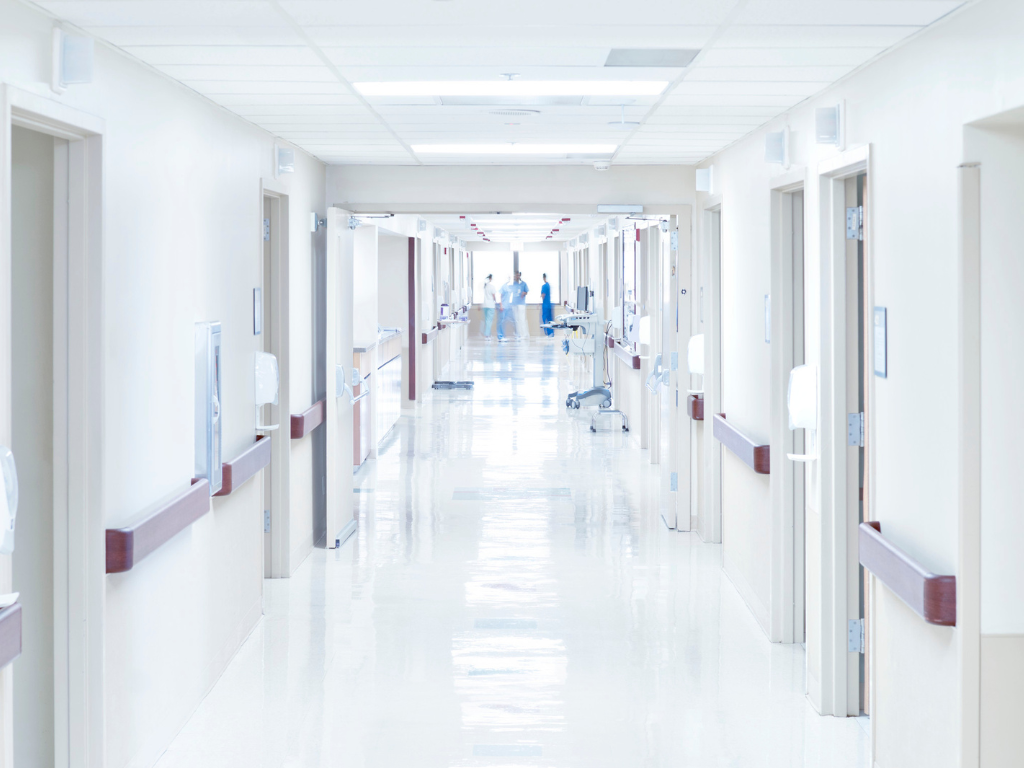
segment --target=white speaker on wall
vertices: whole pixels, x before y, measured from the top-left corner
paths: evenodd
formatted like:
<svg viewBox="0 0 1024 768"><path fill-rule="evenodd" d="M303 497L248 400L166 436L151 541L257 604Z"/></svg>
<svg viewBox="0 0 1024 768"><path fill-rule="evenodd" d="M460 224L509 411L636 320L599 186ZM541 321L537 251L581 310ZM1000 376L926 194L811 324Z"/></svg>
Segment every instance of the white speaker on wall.
<svg viewBox="0 0 1024 768"><path fill-rule="evenodd" d="M68 34L58 28L54 28L52 38L52 76L51 89L58 93L63 93L69 85L91 83L93 79L94 49L94 40L90 37Z"/></svg>

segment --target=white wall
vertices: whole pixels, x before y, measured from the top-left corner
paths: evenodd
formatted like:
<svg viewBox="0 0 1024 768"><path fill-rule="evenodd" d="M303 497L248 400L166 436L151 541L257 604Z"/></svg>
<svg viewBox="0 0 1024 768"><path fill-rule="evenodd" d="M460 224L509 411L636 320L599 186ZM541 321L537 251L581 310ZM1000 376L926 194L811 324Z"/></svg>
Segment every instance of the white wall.
<svg viewBox="0 0 1024 768"><path fill-rule="evenodd" d="M393 236L382 232L378 240L378 318L381 326L402 328L402 407L409 407L409 345L419 340L412 338L409 327L409 237Z"/></svg>
<svg viewBox="0 0 1024 768"><path fill-rule="evenodd" d="M1010 0L986 0L928 31L765 128L773 131L791 125L793 165L807 167L806 208L807 361L819 362L820 240L817 165L838 150L813 144L813 108L845 99L847 147L870 144L868 246L874 266L874 304L888 308L889 377L876 380L872 429L874 474L868 517L881 521L886 536L937 573L958 572L956 407L957 399L957 165L964 161L964 124L1024 102L1024 6ZM724 393L727 412L758 438L769 434L769 357L763 338L763 295L769 292L769 181L783 169L763 163L764 130L711 158L723 214L723 307ZM874 759L880 767L957 765L959 748L957 631L926 625L880 586L875 610L875 664ZM747 499L756 514L769 514L767 486L761 498Z"/></svg>
<svg viewBox="0 0 1024 768"><path fill-rule="evenodd" d="M327 198L331 204L359 211L386 211L425 213L513 210L524 207L534 210L547 206L564 213L593 212L594 205L620 203L665 204L693 201L694 169L686 166L613 166L609 171L599 172L587 166L334 166L327 171Z"/></svg>
<svg viewBox="0 0 1024 768"><path fill-rule="evenodd" d="M193 323L219 319L223 325L223 419L225 458L232 457L253 441L252 353L259 347L252 333L252 288L260 283L260 180L273 178L271 136L103 45L97 44L94 81L57 96L48 90L52 20L41 12L10 0L0 0L0 81L104 118L104 369L106 421L103 477L107 525L120 524L188 485L193 469ZM107 766L150 766L195 708L260 616L262 593L262 517L258 485L251 481L232 496L214 501L212 512L126 574L107 577L105 638ZM323 211L324 166L298 151L296 173L278 182L291 195L292 325L293 393L296 401L309 391L309 284L309 211Z"/></svg>
<svg viewBox="0 0 1024 768"><path fill-rule="evenodd" d="M378 311L378 232L377 226L365 225L355 230L355 247L353 269L353 287L354 291L353 310L353 337L355 346L362 346L375 343L377 339Z"/></svg>

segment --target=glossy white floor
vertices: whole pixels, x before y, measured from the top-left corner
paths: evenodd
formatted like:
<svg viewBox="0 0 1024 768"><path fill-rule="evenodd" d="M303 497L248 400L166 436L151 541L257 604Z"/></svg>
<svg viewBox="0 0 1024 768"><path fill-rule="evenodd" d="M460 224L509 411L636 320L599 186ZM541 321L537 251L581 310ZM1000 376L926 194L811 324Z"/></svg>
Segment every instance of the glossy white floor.
<svg viewBox="0 0 1024 768"><path fill-rule="evenodd" d="M719 546L703 544L695 534L669 532L647 503L654 473L634 440L620 432L590 433L588 415L565 410L566 359L552 341L503 345L474 341L445 377L475 380L474 392L430 392L417 413L404 415L380 455L357 474L358 534L337 551L316 550L290 580L266 581L265 616L222 678L158 764L159 768L366 766L376 768L518 767L633 768L638 766L847 767L867 765L868 734L857 721L817 716L804 698L804 654L800 646L770 645L721 569Z"/></svg>

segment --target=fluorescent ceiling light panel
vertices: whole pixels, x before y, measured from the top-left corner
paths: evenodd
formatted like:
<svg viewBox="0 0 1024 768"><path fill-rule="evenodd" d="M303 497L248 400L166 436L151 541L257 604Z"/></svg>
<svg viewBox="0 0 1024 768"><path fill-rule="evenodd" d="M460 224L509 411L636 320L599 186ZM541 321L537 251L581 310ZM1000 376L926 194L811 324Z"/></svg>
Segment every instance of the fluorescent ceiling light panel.
<svg viewBox="0 0 1024 768"><path fill-rule="evenodd" d="M510 143L506 144L438 144L412 145L413 151L418 154L555 154L583 154L590 155L613 154L618 146L614 144L529 144Z"/></svg>
<svg viewBox="0 0 1024 768"><path fill-rule="evenodd" d="M627 95L650 96L660 95L669 83L662 81L503 81L428 81L398 82L372 82L356 83L354 87L364 96L493 96L498 97L521 96L622 96Z"/></svg>
<svg viewBox="0 0 1024 768"><path fill-rule="evenodd" d="M637 67L660 68L683 68L689 65L700 51L695 49L612 49L609 54L605 63L604 67Z"/></svg>

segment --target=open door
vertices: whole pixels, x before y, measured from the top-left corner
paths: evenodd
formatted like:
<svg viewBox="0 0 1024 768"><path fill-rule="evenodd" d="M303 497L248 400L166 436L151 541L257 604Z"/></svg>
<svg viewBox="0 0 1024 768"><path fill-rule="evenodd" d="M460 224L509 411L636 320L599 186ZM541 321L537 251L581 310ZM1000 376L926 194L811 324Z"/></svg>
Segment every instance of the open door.
<svg viewBox="0 0 1024 768"><path fill-rule="evenodd" d="M353 399L351 386L353 361L353 256L355 248L354 231L349 228L350 212L337 208L329 208L327 218L325 277L325 362L327 381L325 451L326 477L326 515L325 530L328 547L339 547L356 530L357 522L354 518L353 491Z"/></svg>
<svg viewBox="0 0 1024 768"><path fill-rule="evenodd" d="M686 347L690 334L690 209L686 206L679 214L673 215L660 229L658 246L660 271L659 280L661 354L662 358L662 381L660 389L660 426L659 430L662 498L662 516L669 528L679 531L689 531L691 527L690 460L691 451L689 421L686 411L687 386Z"/></svg>

